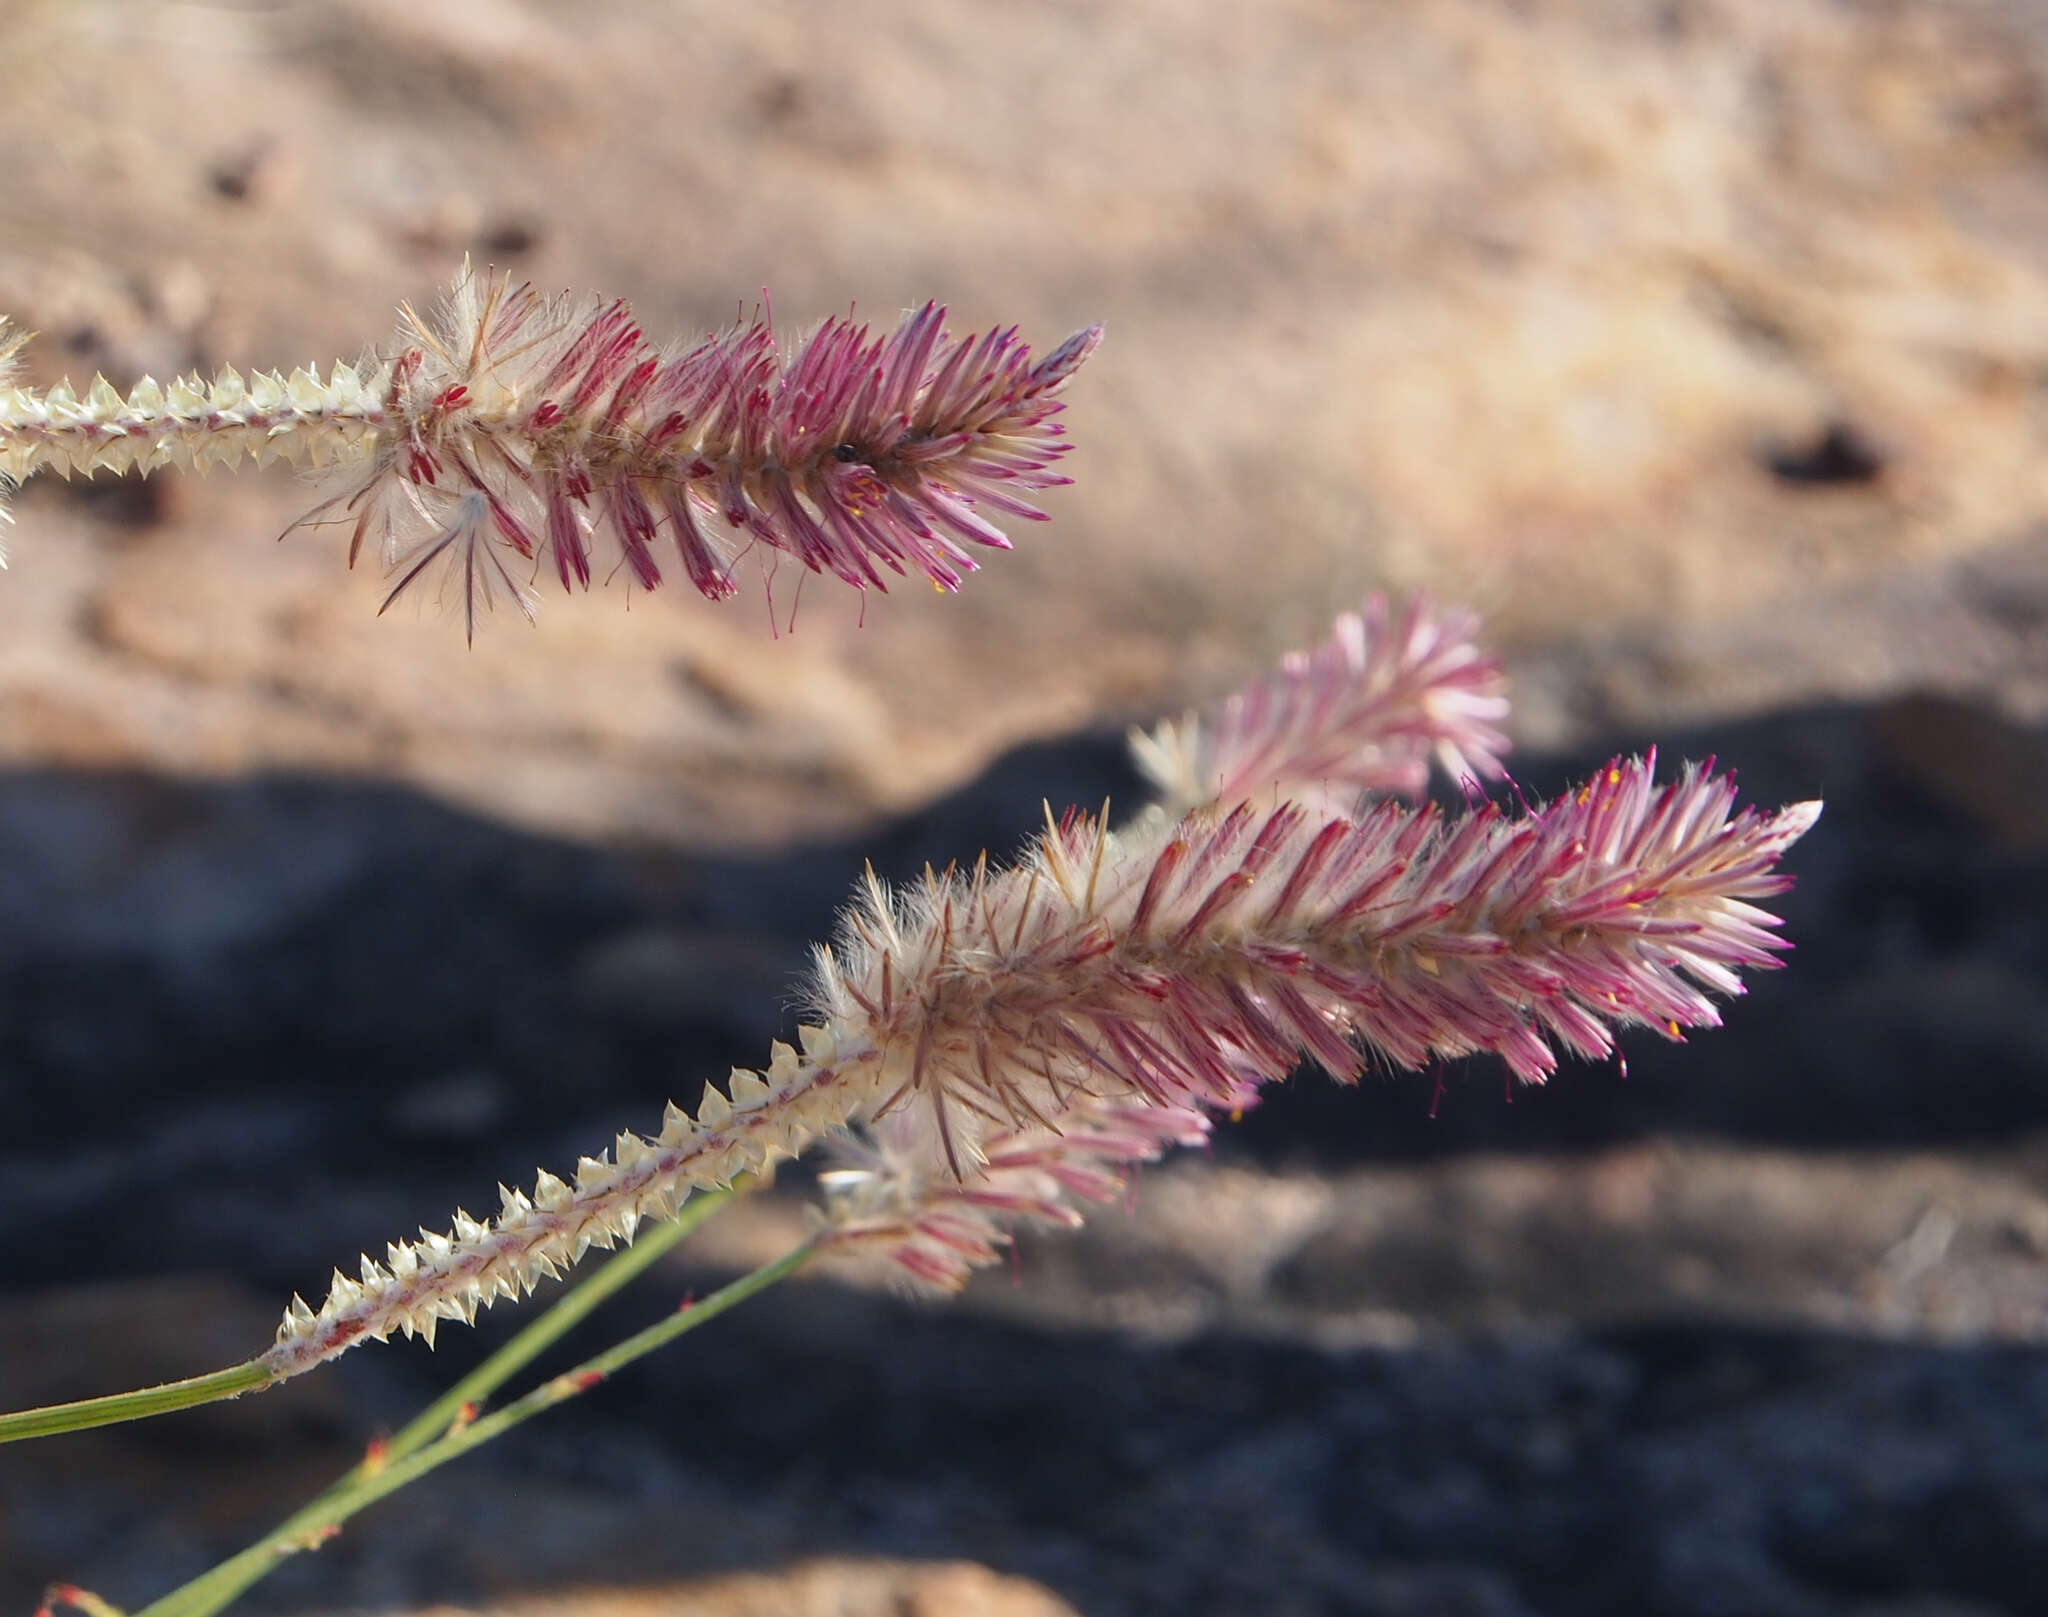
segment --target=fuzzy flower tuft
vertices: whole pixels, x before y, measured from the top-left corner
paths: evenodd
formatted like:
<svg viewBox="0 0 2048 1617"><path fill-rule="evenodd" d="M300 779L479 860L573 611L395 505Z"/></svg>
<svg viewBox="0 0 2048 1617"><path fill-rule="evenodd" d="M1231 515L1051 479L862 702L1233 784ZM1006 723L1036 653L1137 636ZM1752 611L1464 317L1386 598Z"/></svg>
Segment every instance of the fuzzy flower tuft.
<svg viewBox="0 0 2048 1617"><path fill-rule="evenodd" d="M1498 726L1509 710L1501 664L1475 643L1477 619L1463 611L1436 613L1420 595L1394 619L1383 596L1373 595L1360 613L1344 613L1320 646L1287 656L1275 675L1239 691L1212 716L1189 714L1131 734L1133 754L1172 817L1211 802L1258 798L1307 800L1317 796L1344 810L1368 794L1421 795L1433 760L1454 782L1499 779L1508 741Z"/></svg>
<svg viewBox="0 0 2048 1617"><path fill-rule="evenodd" d="M1035 361L1012 327L955 338L939 305L928 303L884 336L850 320L827 320L785 356L765 319L669 349L649 342L625 302L552 298L465 265L444 305L429 317L404 306L393 359L333 370L180 379L165 389L147 378L124 399L101 378L81 398L63 383L43 395L0 386L0 473L18 479L44 467L65 475L279 458L310 466L363 465L353 484L301 520L349 525L351 563L369 542L394 572L385 605L431 574L459 604L472 639L479 612L504 599L531 615L533 581L548 573L570 590L619 571L646 590L663 582L665 552L697 591L715 600L735 593L734 564L754 544L865 589L910 572L957 590L980 548L1010 548L997 518L1046 519L1029 496L1070 480L1050 469L1067 451L1057 394L1100 341L1090 327Z"/></svg>

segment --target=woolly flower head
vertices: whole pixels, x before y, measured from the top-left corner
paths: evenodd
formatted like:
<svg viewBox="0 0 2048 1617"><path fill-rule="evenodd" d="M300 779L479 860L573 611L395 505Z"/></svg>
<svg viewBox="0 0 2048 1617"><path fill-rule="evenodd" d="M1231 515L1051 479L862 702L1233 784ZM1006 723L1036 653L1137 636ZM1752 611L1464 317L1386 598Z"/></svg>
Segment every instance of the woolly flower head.
<svg viewBox="0 0 2048 1617"><path fill-rule="evenodd" d="M928 302L885 335L848 319L827 320L785 354L765 318L665 349L648 340L625 302L555 297L464 266L442 307L424 317L406 305L391 358L317 371L141 380L124 399L101 377L80 395L63 382L43 393L8 386L4 366L20 344L0 331L0 477L184 468L280 459L315 468L355 468L355 480L300 521L349 525L351 563L370 542L395 574L386 603L436 573L473 637L479 614L503 599L531 615L533 581L549 572L568 590L620 571L646 590L662 583L665 549L694 589L716 600L736 591L735 565L750 547L867 589L909 572L956 590L981 549L1010 547L998 519L1045 520L1030 496L1070 480L1052 469L1067 452L1057 395L1100 340L1091 326L1036 360L1012 327L954 337L938 304Z"/></svg>
<svg viewBox="0 0 2048 1617"><path fill-rule="evenodd" d="M1752 902L1786 889L1780 856L1814 822L1819 806L1737 811L1731 778L1693 767L1658 786L1654 757L1615 762L1580 791L1517 816L1489 804L1460 814L1384 800L1354 819L1296 803L1203 810L1160 830L1118 837L1100 819L1075 815L1049 828L1017 868L931 875L897 893L872 880L817 963L812 1001L826 1044L885 1051L869 1078L881 1114L916 1107L931 1167L964 1181L978 1171L991 1135L1029 1126L1055 1129L1077 1097L1128 1099L1157 1106L1235 1110L1248 1087L1284 1077L1304 1055L1347 1083L1373 1065L1399 1071L1482 1052L1496 1054L1520 1080L1540 1083L1565 1051L1589 1059L1609 1054L1617 1027L1646 1026L1677 1038L1683 1028L1719 1025L1716 997L1742 993L1741 972L1776 964L1776 918Z"/></svg>

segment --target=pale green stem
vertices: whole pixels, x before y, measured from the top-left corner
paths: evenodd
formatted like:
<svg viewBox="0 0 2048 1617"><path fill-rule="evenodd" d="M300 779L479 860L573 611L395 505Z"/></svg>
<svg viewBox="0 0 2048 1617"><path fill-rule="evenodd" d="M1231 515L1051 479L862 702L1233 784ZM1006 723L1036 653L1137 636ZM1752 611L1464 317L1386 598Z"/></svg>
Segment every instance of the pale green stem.
<svg viewBox="0 0 2048 1617"><path fill-rule="evenodd" d="M370 1469L360 1468L342 1483L289 1518L257 1543L138 1612L133 1617L212 1617L263 1577L286 1555L315 1547L343 1523L370 1504L532 1417L589 1389L619 1369L705 1323L797 1270L815 1254L815 1242L807 1241L782 1256L546 1382L502 1410L454 1428L408 1455Z"/></svg>
<svg viewBox="0 0 2048 1617"><path fill-rule="evenodd" d="M521 1369L740 1194L759 1183L753 1175L737 1176L730 1189L696 1194L673 1220L644 1230L636 1241L555 1302L390 1438L375 1461L369 1459L328 1491L335 1492L351 1485L356 1477L379 1460L387 1464L410 1454L445 1432L467 1404L480 1404Z"/></svg>
<svg viewBox="0 0 2048 1617"><path fill-rule="evenodd" d="M393 1457L411 1452L448 1425L465 1403L481 1400L566 1332L604 1300L696 1228L752 1182L752 1176L741 1175L730 1190L699 1194L674 1220L652 1228L589 1281L566 1295L391 1439L387 1452ZM0 1415L0 1444L121 1423L234 1398L275 1385L272 1372L260 1358L230 1368L153 1387Z"/></svg>
<svg viewBox="0 0 2048 1617"><path fill-rule="evenodd" d="M153 1387L0 1415L0 1444L130 1421L236 1397L272 1385L272 1373L260 1358L230 1368Z"/></svg>

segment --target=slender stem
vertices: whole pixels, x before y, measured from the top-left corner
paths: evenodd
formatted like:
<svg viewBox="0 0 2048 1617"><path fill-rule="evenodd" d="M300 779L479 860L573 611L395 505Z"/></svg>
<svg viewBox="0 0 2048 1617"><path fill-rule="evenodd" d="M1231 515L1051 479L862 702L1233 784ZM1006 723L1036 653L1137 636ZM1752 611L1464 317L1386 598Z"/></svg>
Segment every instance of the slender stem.
<svg viewBox="0 0 2048 1617"><path fill-rule="evenodd" d="M367 1459L328 1491L333 1493L351 1485L365 1470L401 1459L443 1434L467 1406L480 1403L598 1307L757 1181L752 1175L740 1175L728 1189L696 1194L674 1220L646 1229L634 1244L620 1251L592 1275L556 1301L385 1442L375 1458Z"/></svg>
<svg viewBox="0 0 2048 1617"><path fill-rule="evenodd" d="M255 1544L138 1612L133 1617L212 1617L264 1576L286 1555L316 1547L362 1509L532 1417L593 1387L615 1371L707 1322L797 1270L815 1254L815 1244L808 1240L791 1251L550 1380L499 1411L450 1430L410 1454L368 1472L350 1486L339 1486L300 1510Z"/></svg>
<svg viewBox="0 0 2048 1617"><path fill-rule="evenodd" d="M446 1428L466 1403L481 1401L603 1302L752 1184L752 1176L741 1175L729 1190L701 1193L675 1219L646 1230L639 1241L606 1264L597 1277L571 1291L394 1436L383 1450L386 1459L409 1453ZM0 1414L0 1444L121 1423L242 1396L275 1384L273 1374L260 1358L233 1367L148 1388Z"/></svg>
<svg viewBox="0 0 2048 1617"><path fill-rule="evenodd" d="M272 1385L272 1374L263 1361L258 1358L230 1368L153 1387L0 1415L0 1444L130 1421L239 1396Z"/></svg>
<svg viewBox="0 0 2048 1617"><path fill-rule="evenodd" d="M93 1592L71 1584L53 1584L46 1590L42 1604L37 1611L36 1617L47 1617L59 1607L69 1607L90 1617L127 1617L120 1609Z"/></svg>

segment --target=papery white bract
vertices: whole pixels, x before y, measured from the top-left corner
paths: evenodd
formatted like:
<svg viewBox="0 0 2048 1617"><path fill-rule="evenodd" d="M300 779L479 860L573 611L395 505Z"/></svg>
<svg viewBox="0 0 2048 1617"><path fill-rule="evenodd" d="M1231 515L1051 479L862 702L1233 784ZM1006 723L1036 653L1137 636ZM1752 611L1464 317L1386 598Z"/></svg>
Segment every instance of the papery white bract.
<svg viewBox="0 0 2048 1617"><path fill-rule="evenodd" d="M4 316L0 316L0 395L9 391L18 368L18 356L27 339L27 334L9 330L9 323ZM7 508L7 498L14 479L5 463L0 461L0 530L13 521L12 515ZM0 570L5 568L7 560L4 542L0 542Z"/></svg>

